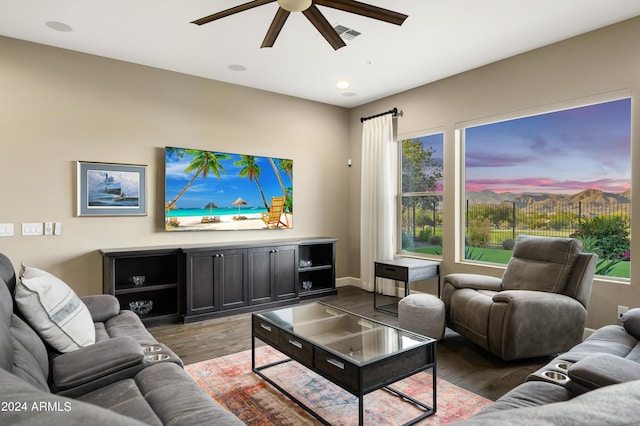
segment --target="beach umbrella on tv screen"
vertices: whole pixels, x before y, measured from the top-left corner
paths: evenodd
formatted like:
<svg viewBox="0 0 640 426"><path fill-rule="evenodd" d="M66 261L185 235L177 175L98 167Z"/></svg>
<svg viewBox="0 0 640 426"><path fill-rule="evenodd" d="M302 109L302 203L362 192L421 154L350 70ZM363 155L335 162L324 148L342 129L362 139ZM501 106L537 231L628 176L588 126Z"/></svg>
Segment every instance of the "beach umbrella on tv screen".
<svg viewBox="0 0 640 426"><path fill-rule="evenodd" d="M210 216L212 213L212 209L216 209L219 207L213 202L209 202L208 204L203 207L203 209L207 209L207 207L210 211Z"/></svg>
<svg viewBox="0 0 640 426"><path fill-rule="evenodd" d="M238 216L240 216L240 210L242 205L246 205L248 203L241 198L240 196L239 198L235 200L231 205L238 206Z"/></svg>

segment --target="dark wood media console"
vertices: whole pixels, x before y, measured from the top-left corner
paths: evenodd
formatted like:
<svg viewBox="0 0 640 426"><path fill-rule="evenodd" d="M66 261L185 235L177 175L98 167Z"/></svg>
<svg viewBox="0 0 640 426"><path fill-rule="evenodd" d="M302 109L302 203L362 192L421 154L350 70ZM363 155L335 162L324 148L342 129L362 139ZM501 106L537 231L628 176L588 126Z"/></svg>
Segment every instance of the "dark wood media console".
<svg viewBox="0 0 640 426"><path fill-rule="evenodd" d="M137 301L151 301L154 305L149 313L140 317L146 325L154 325L179 322L189 322L297 303L300 299L335 294L335 264L337 239L321 237L207 245L187 245L163 247L108 249L100 250L103 260L103 292L118 297L122 309L129 309L129 303ZM144 285L136 286L133 281L133 276L144 276Z"/></svg>

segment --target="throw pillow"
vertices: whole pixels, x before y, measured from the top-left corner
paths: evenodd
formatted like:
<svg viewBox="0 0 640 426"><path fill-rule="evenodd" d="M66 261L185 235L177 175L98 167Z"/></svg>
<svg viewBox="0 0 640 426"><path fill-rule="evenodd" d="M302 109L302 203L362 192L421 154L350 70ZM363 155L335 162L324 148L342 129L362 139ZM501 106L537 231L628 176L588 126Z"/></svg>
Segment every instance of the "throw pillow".
<svg viewBox="0 0 640 426"><path fill-rule="evenodd" d="M529 290L563 293L576 260L582 249L581 241L569 238L542 237L519 235L516 240L513 252L513 256L509 262L503 276L503 289L508 290Z"/></svg>
<svg viewBox="0 0 640 426"><path fill-rule="evenodd" d="M95 329L89 310L68 285L54 276L44 271L23 265L19 281L16 286L15 295L16 304L25 318L31 326L50 346L63 353L70 352L85 346L95 343Z"/></svg>

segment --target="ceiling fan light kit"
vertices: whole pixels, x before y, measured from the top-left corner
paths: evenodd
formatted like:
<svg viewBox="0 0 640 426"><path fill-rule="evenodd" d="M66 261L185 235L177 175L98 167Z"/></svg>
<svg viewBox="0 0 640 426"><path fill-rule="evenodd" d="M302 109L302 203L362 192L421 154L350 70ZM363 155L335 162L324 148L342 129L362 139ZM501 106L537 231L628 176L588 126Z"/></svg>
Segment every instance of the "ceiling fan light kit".
<svg viewBox="0 0 640 426"><path fill-rule="evenodd" d="M272 47L291 12L302 12L305 16L335 50L347 45L316 6L323 6L359 15L397 25L402 25L408 16L404 14L352 0L254 0L208 16L192 21L193 24L201 25L269 3L277 2L279 6L278 10L268 30L261 47Z"/></svg>

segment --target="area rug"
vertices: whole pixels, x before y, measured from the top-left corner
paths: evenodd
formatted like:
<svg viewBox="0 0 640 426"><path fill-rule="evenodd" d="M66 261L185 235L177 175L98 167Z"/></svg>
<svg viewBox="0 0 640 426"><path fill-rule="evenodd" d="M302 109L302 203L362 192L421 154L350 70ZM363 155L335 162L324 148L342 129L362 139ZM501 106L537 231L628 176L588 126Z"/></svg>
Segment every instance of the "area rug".
<svg viewBox="0 0 640 426"><path fill-rule="evenodd" d="M316 425L321 423L261 378L251 370L251 350L184 366L185 370L217 401L248 425ZM304 403L311 407L332 425L358 425L358 399L349 393L296 362L287 362L262 371L262 372ZM438 425L468 418L492 402L441 379L437 379L437 413L417 423L421 425ZM416 406L384 390L379 390L364 396L364 424L369 425L400 425L418 416L421 412ZM394 388L422 402L432 405L431 395L432 375L422 372L394 384ZM283 354L268 346L256 348L256 365L260 366L286 358Z"/></svg>

